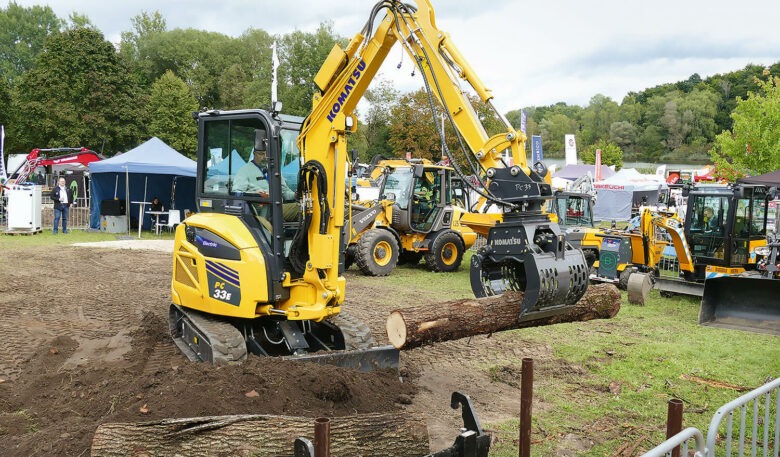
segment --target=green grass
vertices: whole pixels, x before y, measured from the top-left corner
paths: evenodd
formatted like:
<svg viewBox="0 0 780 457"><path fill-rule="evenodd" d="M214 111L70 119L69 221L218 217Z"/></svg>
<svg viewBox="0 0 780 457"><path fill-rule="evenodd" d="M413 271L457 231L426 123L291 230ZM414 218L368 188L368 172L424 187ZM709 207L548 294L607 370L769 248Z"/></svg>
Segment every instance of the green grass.
<svg viewBox="0 0 780 457"><path fill-rule="evenodd" d="M532 452L536 455L559 455L566 436L577 436L587 443L570 455L595 456L613 455L625 443L641 442L641 449L647 450L664 441L668 400L679 397L684 403L683 427L694 426L705 432L716 409L745 393L727 387L719 386L716 382L753 389L780 375L780 337L697 325L700 299L682 296L664 298L652 290L645 306L629 305L623 292L620 313L612 319L525 329L509 332L518 345L541 344L552 348L553 360L535 361L534 408ZM451 274L430 274L423 265L398 267L390 276L380 279L392 288L404 287L444 300L471 296L468 267L470 257L468 253L459 272ZM517 455L518 420L482 424L497 433L497 440L491 448L491 456L506 457ZM492 382L517 387L520 380L501 374L502 366L483 366ZM512 362L514 372L519 373L521 359ZM479 386L474 386L472 396L479 396ZM358 281L375 281L380 278L362 278Z"/></svg>
<svg viewBox="0 0 780 457"><path fill-rule="evenodd" d="M82 242L112 241L121 239L128 237L127 233L116 234L112 233L88 231L82 230L72 230L67 234L59 233L55 235L50 228L46 227L41 233L30 235L9 235L0 233L0 248L39 246L62 246ZM158 236L152 232L142 231L141 239L173 239L174 235L169 232L164 232ZM137 239L138 234L137 230L130 232L130 237Z"/></svg>
<svg viewBox="0 0 780 457"><path fill-rule="evenodd" d="M684 427L693 426L705 432L716 409L741 395L737 390L716 386L715 381L753 389L780 375L780 338L773 336L698 326L699 301L690 297L662 298L653 290L646 306L628 305L624 293L621 312L614 319L521 330L523 340L551 345L558 363L585 369L555 376L555 381L543 380L535 384L535 398L542 398L545 404L544 412L534 417L535 439L540 439L539 431L552 440L536 444L533 448L537 455L553 455L557 439L570 433L587 437L595 445L576 455L591 456L613 455L618 448L627 442L643 441L643 448L648 449L664 441L667 401L676 397L684 402ZM517 455L517 447L502 439L491 455L502 456ZM517 422L496 425L511 436L517 436ZM701 380L714 381L709 385Z"/></svg>

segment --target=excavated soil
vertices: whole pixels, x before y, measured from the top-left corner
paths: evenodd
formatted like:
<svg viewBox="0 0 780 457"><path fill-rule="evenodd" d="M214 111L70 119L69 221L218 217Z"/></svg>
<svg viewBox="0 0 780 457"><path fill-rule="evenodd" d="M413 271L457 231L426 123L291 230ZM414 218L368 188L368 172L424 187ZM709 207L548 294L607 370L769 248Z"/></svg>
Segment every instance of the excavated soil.
<svg viewBox="0 0 780 457"><path fill-rule="evenodd" d="M164 418L235 414L277 414L312 417L399 411L426 416L433 451L449 446L462 425L459 412L449 409L450 392L458 390L470 395L483 423L516 417L519 410L519 358L550 359L550 347L518 344L500 334L444 343L402 353L401 376L391 371L364 373L340 368L253 357L240 366L216 367L188 362L168 337L166 320L170 293L171 254L146 250L70 247L48 251L38 248L10 248L0 252L3 273L0 282L0 339L3 343L0 360L0 456L33 455L88 456L92 437L98 424L110 422L141 422ZM383 284L380 278L365 278L350 270L345 308L369 324L380 343L387 343L383 324L392 308L436 302L443 298ZM491 375L483 368L488 365L505 367Z"/></svg>

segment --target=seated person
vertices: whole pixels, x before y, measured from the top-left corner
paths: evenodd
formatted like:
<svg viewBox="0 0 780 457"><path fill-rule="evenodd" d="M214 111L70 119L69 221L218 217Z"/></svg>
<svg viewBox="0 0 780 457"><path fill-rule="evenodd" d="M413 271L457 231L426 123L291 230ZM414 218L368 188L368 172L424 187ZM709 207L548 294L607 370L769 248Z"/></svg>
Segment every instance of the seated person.
<svg viewBox="0 0 780 457"><path fill-rule="evenodd" d="M239 170L234 179L233 190L239 192L257 194L265 198L269 197L269 187L266 150L265 144L262 148L253 150L253 158ZM295 200L295 192L290 189L283 176L281 180L283 197L285 201Z"/></svg>
<svg viewBox="0 0 780 457"><path fill-rule="evenodd" d="M158 197L155 196L152 200L150 208L151 211L165 211L164 207L160 201Z"/></svg>
<svg viewBox="0 0 780 457"><path fill-rule="evenodd" d="M708 232L720 231L720 227L717 219L714 214L714 210L709 207L705 207L703 211L704 221L705 223L704 230Z"/></svg>

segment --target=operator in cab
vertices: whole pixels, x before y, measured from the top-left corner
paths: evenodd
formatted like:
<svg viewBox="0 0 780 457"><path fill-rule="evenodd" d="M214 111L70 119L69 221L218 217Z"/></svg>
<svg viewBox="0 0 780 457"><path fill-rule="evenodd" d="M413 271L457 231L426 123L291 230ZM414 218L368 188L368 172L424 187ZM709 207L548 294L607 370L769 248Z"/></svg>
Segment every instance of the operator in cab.
<svg viewBox="0 0 780 457"><path fill-rule="evenodd" d="M238 172L235 177L233 188L234 191L241 192L248 194L257 194L265 198L269 198L269 180L268 163L266 154L267 148L266 144L267 140L263 140L253 148L252 160L245 164ZM282 176L282 195L285 201L295 200L295 192L290 189Z"/></svg>

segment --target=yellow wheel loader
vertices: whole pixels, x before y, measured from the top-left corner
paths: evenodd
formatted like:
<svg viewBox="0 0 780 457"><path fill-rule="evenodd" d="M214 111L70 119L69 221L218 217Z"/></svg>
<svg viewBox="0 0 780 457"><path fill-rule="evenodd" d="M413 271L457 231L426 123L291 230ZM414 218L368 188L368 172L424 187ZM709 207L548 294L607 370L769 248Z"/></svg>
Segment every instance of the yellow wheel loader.
<svg viewBox="0 0 780 457"><path fill-rule="evenodd" d="M351 362L363 368L397 365L399 352L375 345L367 327L341 311L346 292L343 258L349 240L346 190L348 154L347 136L358 128L354 110L395 42L411 56L423 78L431 103L454 127L465 159L481 183L479 192L504 208L499 221L489 230L487 244L472 257L470 279L475 296L500 294L507 290L524 290L518 321L564 313L579 300L587 288L587 267L582 251L572 248L543 207L552 196L549 172L540 161L529 167L525 159L525 135L515 130L493 105L493 97L444 31L436 26L433 8L428 0L419 1L416 6L393 0L384 0L375 4L363 29L343 49L336 44L313 80L317 87L309 116L301 123L280 115L281 108L276 102L271 110L210 111L198 114L198 141L196 197L199 212L177 227L174 249L170 329L176 343L192 359L218 363L238 362L249 353ZM505 131L489 136L464 91L468 84L505 125ZM449 150L445 150L459 176L464 174ZM503 161L507 151L515 161L512 167Z"/></svg>
<svg viewBox="0 0 780 457"><path fill-rule="evenodd" d="M353 206L352 222L350 227L351 237L345 260L348 268L354 261L365 275L382 276L389 274L397 264L415 264L424 258L428 269L437 272L451 272L459 269L465 250L472 246L478 234L460 221L466 210L454 203L451 182L452 168L434 164L427 160L389 160L379 162L376 169L383 169L378 201L369 203L367 208Z"/></svg>

